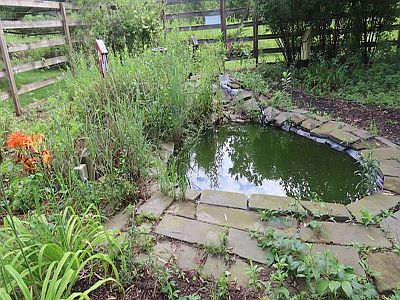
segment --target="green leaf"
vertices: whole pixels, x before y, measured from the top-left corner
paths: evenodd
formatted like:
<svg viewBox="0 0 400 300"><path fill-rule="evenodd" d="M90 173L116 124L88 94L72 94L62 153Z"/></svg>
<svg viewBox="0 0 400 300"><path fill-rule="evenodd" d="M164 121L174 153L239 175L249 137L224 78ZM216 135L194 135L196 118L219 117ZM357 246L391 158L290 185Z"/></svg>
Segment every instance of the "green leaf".
<svg viewBox="0 0 400 300"><path fill-rule="evenodd" d="M318 291L319 294L323 294L327 289L329 285L329 281L327 280L322 280L318 283L317 287Z"/></svg>
<svg viewBox="0 0 400 300"><path fill-rule="evenodd" d="M330 281L329 284L329 288L331 292L336 293L336 292L341 285L341 283L337 281Z"/></svg>
<svg viewBox="0 0 400 300"><path fill-rule="evenodd" d="M29 288L28 288L20 274L11 266L10 265L6 265L4 268L16 281L18 285L18 286L23 294L25 300L33 300L32 294L30 292Z"/></svg>
<svg viewBox="0 0 400 300"><path fill-rule="evenodd" d="M341 286L343 290L349 298L353 293L353 289L351 285L348 281L343 281L345 282L342 282Z"/></svg>

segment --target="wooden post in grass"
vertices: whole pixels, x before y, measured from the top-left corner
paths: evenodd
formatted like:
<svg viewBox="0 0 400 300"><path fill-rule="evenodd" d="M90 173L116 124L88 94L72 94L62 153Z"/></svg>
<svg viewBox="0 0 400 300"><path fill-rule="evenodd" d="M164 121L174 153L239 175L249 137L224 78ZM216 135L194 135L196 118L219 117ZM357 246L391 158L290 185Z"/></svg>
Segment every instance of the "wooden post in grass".
<svg viewBox="0 0 400 300"><path fill-rule="evenodd" d="M253 57L254 57L256 61L256 65L258 65L259 61L259 30L258 32L259 22L257 12L255 12L253 22Z"/></svg>
<svg viewBox="0 0 400 300"><path fill-rule="evenodd" d="M69 53L71 57L73 49L72 41L69 29L67 18L66 10L65 6L65 2L60 2L60 9L62 20L65 38L67 44L69 48Z"/></svg>
<svg viewBox="0 0 400 300"><path fill-rule="evenodd" d="M221 26L221 32L223 36L223 41L226 48L227 40L227 24L226 5L226 1L224 0L220 0L220 8Z"/></svg>
<svg viewBox="0 0 400 300"><path fill-rule="evenodd" d="M0 20L0 50L1 56L3 60L5 69L9 84L10 94L14 104L16 116L20 116L22 113L20 105L18 91L15 80L8 49L5 38L1 18Z"/></svg>

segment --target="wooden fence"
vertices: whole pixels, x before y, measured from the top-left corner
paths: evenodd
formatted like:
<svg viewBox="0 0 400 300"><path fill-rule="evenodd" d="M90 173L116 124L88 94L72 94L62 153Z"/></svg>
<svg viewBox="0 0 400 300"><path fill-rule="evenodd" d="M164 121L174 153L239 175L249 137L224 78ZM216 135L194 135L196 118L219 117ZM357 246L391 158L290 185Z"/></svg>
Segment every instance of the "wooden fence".
<svg viewBox="0 0 400 300"><path fill-rule="evenodd" d="M275 34L260 34L259 26L266 24L259 22L257 15L249 16L249 9L245 7L232 9L228 9L227 6L226 0L219 0L219 9L213 10L197 11L173 13L167 13L163 12L163 23L165 24L169 21L182 18L204 17L209 16L219 15L221 20L220 24L219 24L184 26L177 27L179 31L196 31L214 29L221 29L222 41L226 44L225 45L236 42L252 42L253 44L251 54L258 64L260 54L267 53L272 54L276 53L279 54L283 53L283 49L280 47L261 49L259 47L259 41L264 40L275 40L280 37ZM228 30L241 28L239 27L246 28L253 27L253 34L250 36L242 36L228 37ZM166 7L180 4L197 3L201 3L207 0L164 0L163 2ZM227 23L227 18L233 15L241 15L241 22L230 24ZM199 44L220 42L221 39L209 38L198 39ZM165 27L167 32L173 29ZM239 59L236 57L231 57L231 59Z"/></svg>
<svg viewBox="0 0 400 300"><path fill-rule="evenodd" d="M73 47L70 32L70 27L81 26L85 24L83 21L67 19L67 10L79 10L79 6L73 4L61 2L34 0L0 0L0 7L14 7L38 9L43 9L53 11L59 11L60 15L60 20L28 21L23 21L19 20L11 21L4 21L0 20L0 52L4 65L4 69L0 71L0 78L8 77L9 91L0 94L0 102L9 98L13 99L16 115L18 116L22 114L19 98L19 95L50 85L58 81L63 79L62 75L24 85L18 89L15 80L15 74L65 63L68 61L67 56L60 56L26 63L14 66L11 64L10 53L25 51L36 49L63 45L67 45L70 54ZM64 34L64 38L43 40L34 42L8 45L4 33L5 30L43 29L49 28L61 28Z"/></svg>

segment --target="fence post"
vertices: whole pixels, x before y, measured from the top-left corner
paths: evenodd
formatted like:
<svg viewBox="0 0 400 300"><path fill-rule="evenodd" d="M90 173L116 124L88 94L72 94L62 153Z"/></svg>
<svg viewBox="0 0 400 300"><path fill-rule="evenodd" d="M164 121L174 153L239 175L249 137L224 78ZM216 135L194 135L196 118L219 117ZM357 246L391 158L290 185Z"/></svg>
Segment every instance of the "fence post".
<svg viewBox="0 0 400 300"><path fill-rule="evenodd" d="M70 56L72 55L73 48L72 41L70 33L69 28L67 21L67 16L66 12L65 3L64 2L60 2L60 9L62 20L63 26L66 42L69 48Z"/></svg>
<svg viewBox="0 0 400 300"><path fill-rule="evenodd" d="M257 12L255 12L253 22L253 57L254 57L256 61L256 65L258 65L259 61L259 27L259 22Z"/></svg>
<svg viewBox="0 0 400 300"><path fill-rule="evenodd" d="M1 55L3 59L4 64L6 73L8 78L9 86L11 97L13 101L15 109L16 116L20 116L22 113L20 105L18 91L15 80L13 70L10 59L9 53L6 42L5 38L1 18L0 20L0 49Z"/></svg>
<svg viewBox="0 0 400 300"><path fill-rule="evenodd" d="M224 44L226 47L227 41L227 26L226 5L226 1L224 0L220 0L220 6L221 24L221 30L223 37Z"/></svg>

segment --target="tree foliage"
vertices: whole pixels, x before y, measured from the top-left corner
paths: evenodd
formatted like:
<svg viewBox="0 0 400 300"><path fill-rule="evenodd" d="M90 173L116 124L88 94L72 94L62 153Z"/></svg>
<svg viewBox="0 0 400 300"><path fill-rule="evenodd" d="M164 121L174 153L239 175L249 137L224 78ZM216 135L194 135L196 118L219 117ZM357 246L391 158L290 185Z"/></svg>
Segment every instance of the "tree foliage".
<svg viewBox="0 0 400 300"><path fill-rule="evenodd" d="M288 63L294 63L299 55L301 44L301 37L307 28L311 28L313 33L313 42L314 50L319 54L329 58L343 53L360 55L365 63L369 62L375 51L375 44L387 26L393 24L399 12L399 0L384 0L380 1L368 0L340 0L336 1L318 0L254 0L255 8L261 19L267 23L272 31L281 37L278 42L283 49L285 58Z"/></svg>

